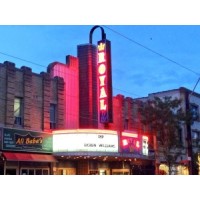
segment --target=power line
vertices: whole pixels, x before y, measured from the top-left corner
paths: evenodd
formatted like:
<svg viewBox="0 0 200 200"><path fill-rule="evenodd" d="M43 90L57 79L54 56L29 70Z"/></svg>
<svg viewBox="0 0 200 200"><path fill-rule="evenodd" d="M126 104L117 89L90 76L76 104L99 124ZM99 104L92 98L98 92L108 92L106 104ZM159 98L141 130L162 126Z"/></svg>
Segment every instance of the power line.
<svg viewBox="0 0 200 200"><path fill-rule="evenodd" d="M29 63L39 66L47 68L46 67L46 66L40 64L27 60L20 58L16 56L10 55L6 53L2 52L0 52L0 54L10 57L23 61Z"/></svg>
<svg viewBox="0 0 200 200"><path fill-rule="evenodd" d="M179 63L164 55L142 44L134 40L115 30L110 28L110 27L104 25L104 27L117 34L133 43L153 53L173 63L177 65L182 68L183 68L195 74L196 75L200 76L200 73L197 72Z"/></svg>
<svg viewBox="0 0 200 200"><path fill-rule="evenodd" d="M200 74L197 72L177 62L166 56L162 55L162 54L157 52L136 41L113 29L107 26L103 25L103 27L104 27L126 39L139 46L144 48L149 51L167 60L177 65L182 68L183 68L191 72L196 75L200 78ZM19 57L15 56L2 52L0 52L0 54L14 58L22 61L36 65L42 67L46 69L48 67L43 65L42 65ZM126 94L130 94L136 96L140 96L133 93L120 89L113 87L113 89L118 90L124 92L128 93ZM196 85L195 83L195 88L193 89L195 89L199 81L198 81Z"/></svg>
<svg viewBox="0 0 200 200"><path fill-rule="evenodd" d="M10 57L12 57L12 58L20 60L34 65L39 66L43 68L47 69L47 66L42 65L35 62L24 59L19 57L15 56L2 52L0 52L0 54ZM113 87L113 89L124 92L128 94L129 94L139 97L139 95L137 94L132 93L124 90ZM73 76L77 77L73 74L67 73L66 71L64 72L61 70L56 69L56 72L60 72L64 74L62 75L68 74L72 76Z"/></svg>

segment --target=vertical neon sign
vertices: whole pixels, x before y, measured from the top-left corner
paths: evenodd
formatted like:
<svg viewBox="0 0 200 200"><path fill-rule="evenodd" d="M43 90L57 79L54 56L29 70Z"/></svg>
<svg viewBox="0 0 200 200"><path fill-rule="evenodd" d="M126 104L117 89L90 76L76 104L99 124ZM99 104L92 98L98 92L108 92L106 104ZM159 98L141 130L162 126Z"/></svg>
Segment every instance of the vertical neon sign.
<svg viewBox="0 0 200 200"><path fill-rule="evenodd" d="M111 67L110 48L110 41L106 40L102 40L98 42L97 54L97 63L98 89L98 93L99 113L99 117L100 123L107 123L112 122L112 86Z"/></svg>

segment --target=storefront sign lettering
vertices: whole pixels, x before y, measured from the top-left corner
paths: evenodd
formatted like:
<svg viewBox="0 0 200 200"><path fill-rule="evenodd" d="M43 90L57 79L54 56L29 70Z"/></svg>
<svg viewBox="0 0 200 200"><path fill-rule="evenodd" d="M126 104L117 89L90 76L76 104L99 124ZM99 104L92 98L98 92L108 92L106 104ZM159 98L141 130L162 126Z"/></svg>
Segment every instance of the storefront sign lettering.
<svg viewBox="0 0 200 200"><path fill-rule="evenodd" d="M3 129L2 138L2 149L5 150L21 151L40 152L52 152L52 135L44 133L29 131L5 128Z"/></svg>
<svg viewBox="0 0 200 200"><path fill-rule="evenodd" d="M43 139L41 138L22 138L24 137L21 138L19 137L16 142L17 145L32 144L42 144Z"/></svg>

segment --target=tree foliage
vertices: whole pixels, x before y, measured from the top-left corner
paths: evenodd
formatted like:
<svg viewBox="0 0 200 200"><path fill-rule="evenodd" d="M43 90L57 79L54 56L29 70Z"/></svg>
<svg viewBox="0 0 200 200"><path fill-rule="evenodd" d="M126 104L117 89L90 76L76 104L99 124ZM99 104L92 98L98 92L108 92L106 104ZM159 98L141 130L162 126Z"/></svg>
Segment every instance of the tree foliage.
<svg viewBox="0 0 200 200"><path fill-rule="evenodd" d="M181 104L181 100L176 98L172 100L172 97L166 97L160 98L155 96L153 100L149 100L143 104L139 111L141 115L141 123L150 129L150 133L155 134L156 139L159 143L157 155L162 156L167 163L169 168L175 163L177 159L184 147L183 147L181 135L181 123L188 120L188 116L182 109Z"/></svg>

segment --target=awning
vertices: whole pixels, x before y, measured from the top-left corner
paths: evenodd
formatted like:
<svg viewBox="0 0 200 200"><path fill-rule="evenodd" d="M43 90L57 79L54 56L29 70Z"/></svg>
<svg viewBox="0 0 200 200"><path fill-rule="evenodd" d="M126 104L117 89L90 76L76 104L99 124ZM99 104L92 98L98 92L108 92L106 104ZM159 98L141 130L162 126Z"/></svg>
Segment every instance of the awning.
<svg viewBox="0 0 200 200"><path fill-rule="evenodd" d="M52 155L42 154L25 153L19 153L7 152L3 152L3 155L7 161L22 161L39 162L57 162L57 161Z"/></svg>
<svg viewBox="0 0 200 200"><path fill-rule="evenodd" d="M189 160L182 160L178 163L182 164L186 164L184 165L189 164Z"/></svg>

